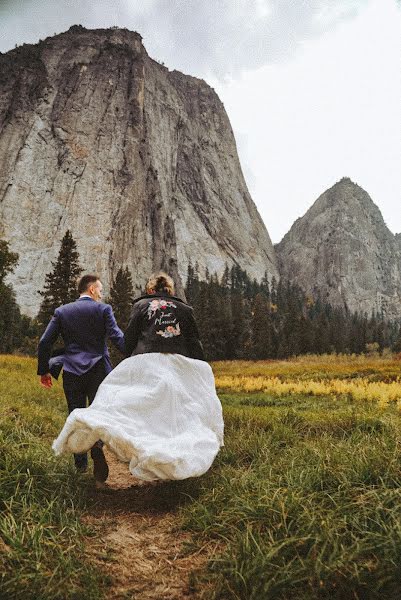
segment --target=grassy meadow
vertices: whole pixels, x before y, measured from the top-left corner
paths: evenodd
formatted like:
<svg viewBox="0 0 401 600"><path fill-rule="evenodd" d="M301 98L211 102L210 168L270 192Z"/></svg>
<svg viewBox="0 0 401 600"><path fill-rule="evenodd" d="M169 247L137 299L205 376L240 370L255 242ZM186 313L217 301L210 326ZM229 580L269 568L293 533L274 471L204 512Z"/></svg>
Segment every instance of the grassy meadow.
<svg viewBox="0 0 401 600"><path fill-rule="evenodd" d="M213 364L218 392L224 407L226 430L225 444L210 472L201 478L161 485L159 494L169 500L179 528L193 532L193 545L214 547L207 569L190 574L191 586L199 596L216 599L281 600L400 598L401 589L401 361L394 357L314 356L285 361L223 362ZM38 387L34 360L17 357L0 357L0 561L1 567L0 598L31 600L106 598L111 581L98 573L97 568L85 555L84 540L97 533L83 528L79 519L89 500L89 480L75 475L70 459L53 458L49 445L65 419L64 401L59 384L49 392Z"/></svg>
<svg viewBox="0 0 401 600"><path fill-rule="evenodd" d="M51 449L51 443L65 421L65 407L60 384L56 384L50 391L40 388L36 374L36 364L33 359L11 356L0 356L0 599L5 600L96 599L100 597L100 578L93 565L86 559L83 544L85 537L94 534L81 525L79 517L85 506L87 485L84 479L76 475L69 458L55 458Z"/></svg>

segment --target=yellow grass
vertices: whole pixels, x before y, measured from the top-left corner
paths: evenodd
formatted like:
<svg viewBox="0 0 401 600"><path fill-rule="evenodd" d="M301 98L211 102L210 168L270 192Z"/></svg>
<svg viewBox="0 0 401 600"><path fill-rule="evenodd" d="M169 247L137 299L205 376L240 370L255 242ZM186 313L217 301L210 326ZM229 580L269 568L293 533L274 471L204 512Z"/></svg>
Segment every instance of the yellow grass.
<svg viewBox="0 0 401 600"><path fill-rule="evenodd" d="M330 396L341 395L346 395L355 400L377 401L383 408L391 401L401 401L401 381L388 383L380 382L370 382L363 378L358 378L352 381L346 381L339 379L334 379L330 381L311 380L307 381L281 382L279 378L236 376L218 376L216 380L216 386L221 390L228 390L240 392L264 392L275 396L294 395Z"/></svg>
<svg viewBox="0 0 401 600"><path fill-rule="evenodd" d="M363 372L380 373L383 377L394 374L401 374L401 360L394 355L384 356L375 355L371 356L359 355L333 355L310 355L297 357L286 360L234 361L221 361L213 363L213 368L215 375L242 375L253 376L288 377L299 376L303 377L317 373L323 377L340 375L349 376Z"/></svg>
<svg viewBox="0 0 401 600"><path fill-rule="evenodd" d="M213 365L217 388L223 391L228 391L250 393L254 392L265 393L278 397L292 395L331 396L346 396L353 400L377 402L380 407L386 407L389 403L396 402L401 409L401 361L393 357L337 356L303 356L289 361L259 361L253 362L239 361L231 363L224 361Z"/></svg>

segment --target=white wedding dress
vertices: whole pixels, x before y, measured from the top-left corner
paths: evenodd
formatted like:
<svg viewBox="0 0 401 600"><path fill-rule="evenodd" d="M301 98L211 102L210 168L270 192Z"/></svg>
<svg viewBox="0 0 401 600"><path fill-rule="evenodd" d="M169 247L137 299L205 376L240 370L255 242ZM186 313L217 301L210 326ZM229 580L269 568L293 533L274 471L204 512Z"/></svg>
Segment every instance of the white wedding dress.
<svg viewBox="0 0 401 600"><path fill-rule="evenodd" d="M101 439L117 456L120 460L129 463L129 471L137 478L148 481L161 480L178 480L202 475L209 469L223 443L223 421L221 404L216 394L213 372L208 363L177 354L147 353L125 359L103 381L91 406L84 409L76 409L69 415L61 432L52 445L56 454L67 452L81 453L89 450L97 440Z"/></svg>

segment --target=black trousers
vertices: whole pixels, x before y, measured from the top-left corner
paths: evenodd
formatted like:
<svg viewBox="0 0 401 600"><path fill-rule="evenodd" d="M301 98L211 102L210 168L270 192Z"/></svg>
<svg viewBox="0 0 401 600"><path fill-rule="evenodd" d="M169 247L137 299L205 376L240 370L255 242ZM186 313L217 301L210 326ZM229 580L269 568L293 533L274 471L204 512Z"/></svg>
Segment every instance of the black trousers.
<svg viewBox="0 0 401 600"><path fill-rule="evenodd" d="M85 408L92 403L100 384L106 376L104 362L101 358L89 371L82 375L76 375L67 371L63 371L63 387L67 402L69 414L76 408ZM74 454L75 466L80 469L85 468L88 463L87 453L82 454Z"/></svg>

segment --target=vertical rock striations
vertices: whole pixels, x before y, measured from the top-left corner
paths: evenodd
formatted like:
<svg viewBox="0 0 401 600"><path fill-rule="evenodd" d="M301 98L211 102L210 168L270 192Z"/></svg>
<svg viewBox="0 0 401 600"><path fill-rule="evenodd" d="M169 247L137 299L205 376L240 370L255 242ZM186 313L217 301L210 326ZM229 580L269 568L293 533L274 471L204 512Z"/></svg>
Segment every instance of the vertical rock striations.
<svg viewBox="0 0 401 600"><path fill-rule="evenodd" d="M347 305L350 310L366 312L370 315L372 311L383 311L387 318L393 319L401 317L401 244L398 236L394 236L388 229L378 208L364 190L347 178L343 179L321 195L303 217L298 219L276 248L281 276L296 282L309 293L320 293L324 299L335 305Z"/></svg>
<svg viewBox="0 0 401 600"><path fill-rule="evenodd" d="M213 90L203 81L168 69L149 58L138 34L124 30L88 30L76 25L67 32L34 45L26 45L0 56L0 236L10 241L12 250L20 253L20 262L12 280L20 306L29 314L36 314L40 299L37 290L41 289L66 229L70 229L77 243L84 270L98 272L107 284L120 266L128 265L139 288L150 271L164 267L177 279L179 292L185 280L188 262L198 262L201 270L222 272L226 263L238 264L254 277L261 278L265 272L277 276L274 250L265 227L247 190L238 159L234 137L224 107Z"/></svg>

